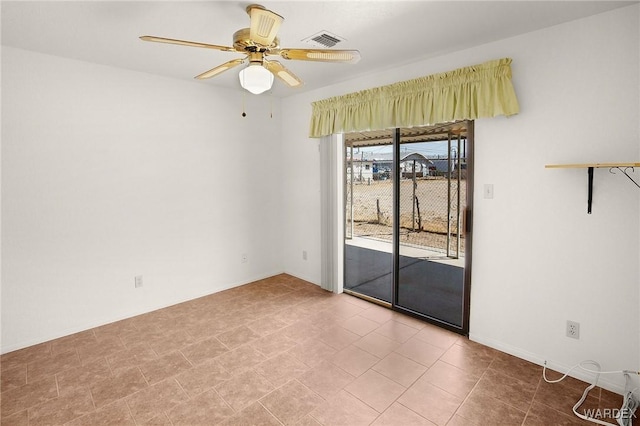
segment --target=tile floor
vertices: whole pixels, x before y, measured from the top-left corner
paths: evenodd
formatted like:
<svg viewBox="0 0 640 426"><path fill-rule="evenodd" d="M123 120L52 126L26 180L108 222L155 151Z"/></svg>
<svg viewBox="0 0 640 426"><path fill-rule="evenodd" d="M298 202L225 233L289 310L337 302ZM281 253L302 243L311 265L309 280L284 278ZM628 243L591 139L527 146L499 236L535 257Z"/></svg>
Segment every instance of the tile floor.
<svg viewBox="0 0 640 426"><path fill-rule="evenodd" d="M590 424L572 416L571 407L579 399L585 384L573 379L552 385L541 380L541 368L420 321L347 295L334 295L289 275L281 275L3 355L1 360L1 425L10 425L296 425L557 425ZM596 387L584 406L591 408L620 408L621 397Z"/></svg>

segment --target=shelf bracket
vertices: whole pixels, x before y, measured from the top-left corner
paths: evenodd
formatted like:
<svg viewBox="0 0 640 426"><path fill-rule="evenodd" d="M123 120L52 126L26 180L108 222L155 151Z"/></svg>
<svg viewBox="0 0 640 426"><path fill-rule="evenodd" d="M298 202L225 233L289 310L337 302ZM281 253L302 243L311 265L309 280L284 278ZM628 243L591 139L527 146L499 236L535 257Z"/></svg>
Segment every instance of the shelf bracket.
<svg viewBox="0 0 640 426"><path fill-rule="evenodd" d="M594 168L592 167L588 167L588 206L587 213L590 214L592 213L592 208L593 188L593 176Z"/></svg>
<svg viewBox="0 0 640 426"><path fill-rule="evenodd" d="M630 162L626 163L593 163L571 164L551 164L545 165L545 168L588 168L588 200L587 213L592 214L593 186L593 178L594 168L609 168L610 173L616 174L616 170L621 172L623 174L639 188L640 188L640 183L634 179L629 175L628 171L634 172L636 167L640 167L640 162Z"/></svg>
<svg viewBox="0 0 640 426"><path fill-rule="evenodd" d="M632 173L633 172L635 171L633 167L625 167L624 169L620 167L614 167L610 168L610 173L615 174L616 174L615 169L619 170L620 171L630 180L639 188L640 188L640 184L633 179L628 173L627 170L630 169Z"/></svg>

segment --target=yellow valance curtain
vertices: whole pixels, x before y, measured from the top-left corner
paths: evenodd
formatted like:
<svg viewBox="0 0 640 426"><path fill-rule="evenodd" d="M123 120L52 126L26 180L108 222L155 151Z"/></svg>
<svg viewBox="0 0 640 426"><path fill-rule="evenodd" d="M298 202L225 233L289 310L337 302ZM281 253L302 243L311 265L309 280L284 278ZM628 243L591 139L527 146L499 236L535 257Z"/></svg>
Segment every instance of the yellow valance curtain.
<svg viewBox="0 0 640 426"><path fill-rule="evenodd" d="M310 137L316 138L336 133L341 133L435 124L467 119L472 119L502 115L509 116L519 112L519 106L511 80L511 58L504 58L451 71L418 78L389 85L313 102L310 132Z"/></svg>

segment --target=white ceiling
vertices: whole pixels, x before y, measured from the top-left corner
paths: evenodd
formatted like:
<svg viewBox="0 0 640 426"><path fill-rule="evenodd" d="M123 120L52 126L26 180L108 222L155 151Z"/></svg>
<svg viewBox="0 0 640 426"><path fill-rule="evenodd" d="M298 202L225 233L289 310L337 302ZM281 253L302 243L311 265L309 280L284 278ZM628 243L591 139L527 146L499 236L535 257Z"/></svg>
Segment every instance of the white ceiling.
<svg viewBox="0 0 640 426"><path fill-rule="evenodd" d="M361 76L376 70L411 62L509 37L636 3L619 1L358 1L265 1L260 4L286 18L279 32L282 47L313 47L301 41L319 31L328 31L347 39L335 48L360 49L362 60L354 65L280 60L306 83L301 89L290 89L277 80L271 94L282 97ZM1 1L2 45L122 68L187 80L219 64L243 55L189 47L144 42L137 38L143 34L223 45L232 45L232 33L248 26L249 18L244 9L250 2L237 1L181 2L155 1ZM239 87L237 75L238 69L234 69L199 84Z"/></svg>

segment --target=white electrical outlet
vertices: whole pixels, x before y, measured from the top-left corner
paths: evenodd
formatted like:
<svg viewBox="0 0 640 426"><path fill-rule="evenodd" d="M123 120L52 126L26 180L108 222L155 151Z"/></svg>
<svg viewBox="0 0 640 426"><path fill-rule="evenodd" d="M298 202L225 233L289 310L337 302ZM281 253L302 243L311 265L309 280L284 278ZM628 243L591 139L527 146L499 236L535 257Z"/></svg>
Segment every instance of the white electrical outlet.
<svg viewBox="0 0 640 426"><path fill-rule="evenodd" d="M566 327L566 336L571 338L578 339L579 339L580 333L580 324L577 322L567 320Z"/></svg>
<svg viewBox="0 0 640 426"><path fill-rule="evenodd" d="M242 255L241 253L241 263L248 263L248 255L247 253L243 253Z"/></svg>
<svg viewBox="0 0 640 426"><path fill-rule="evenodd" d="M143 276L141 275L139 275L134 277L134 284L135 288L138 288L143 287Z"/></svg>
<svg viewBox="0 0 640 426"><path fill-rule="evenodd" d="M307 251L305 250L302 251L302 256L303 260L307 260Z"/></svg>

